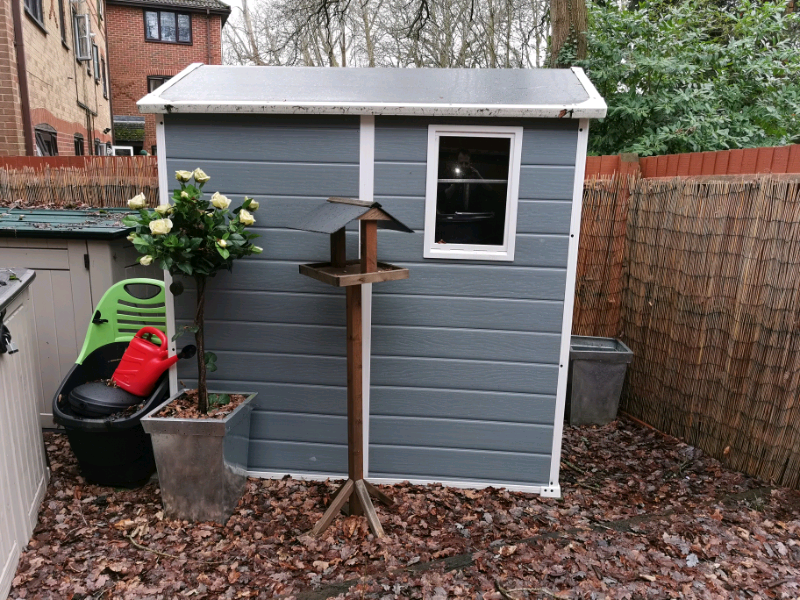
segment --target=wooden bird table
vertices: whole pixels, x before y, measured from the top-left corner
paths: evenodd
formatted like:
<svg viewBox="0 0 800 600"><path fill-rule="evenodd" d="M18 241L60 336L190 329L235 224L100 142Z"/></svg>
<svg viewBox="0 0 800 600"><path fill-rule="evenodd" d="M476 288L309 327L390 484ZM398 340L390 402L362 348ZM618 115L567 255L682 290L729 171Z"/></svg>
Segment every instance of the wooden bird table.
<svg viewBox="0 0 800 600"><path fill-rule="evenodd" d="M296 229L330 233L331 262L300 265L300 273L337 287L346 287L347 390L348 456L348 479L339 489L324 514L311 531L312 535L318 536L328 528L337 514L347 506L348 515L365 515L372 531L377 538L385 535L371 500L371 496L390 507L393 500L364 479L363 467L362 350L362 305L361 284L409 278L408 269L377 261L377 226L407 232L413 231L386 213L377 203L344 198L330 198L326 204L313 211ZM346 257L346 239L345 224L358 219L360 226L361 259L348 261Z"/></svg>

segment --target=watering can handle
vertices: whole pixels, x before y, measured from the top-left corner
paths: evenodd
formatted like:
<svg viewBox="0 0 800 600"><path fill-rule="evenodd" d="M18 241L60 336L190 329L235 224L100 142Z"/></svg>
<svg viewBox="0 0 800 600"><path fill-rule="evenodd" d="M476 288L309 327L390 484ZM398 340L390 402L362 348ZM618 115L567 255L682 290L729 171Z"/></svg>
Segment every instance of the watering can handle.
<svg viewBox="0 0 800 600"><path fill-rule="evenodd" d="M150 326L146 326L139 330L134 336L138 338L142 338L145 334L149 334L157 336L160 340L162 349L167 349L167 340L165 334L161 331L154 327Z"/></svg>

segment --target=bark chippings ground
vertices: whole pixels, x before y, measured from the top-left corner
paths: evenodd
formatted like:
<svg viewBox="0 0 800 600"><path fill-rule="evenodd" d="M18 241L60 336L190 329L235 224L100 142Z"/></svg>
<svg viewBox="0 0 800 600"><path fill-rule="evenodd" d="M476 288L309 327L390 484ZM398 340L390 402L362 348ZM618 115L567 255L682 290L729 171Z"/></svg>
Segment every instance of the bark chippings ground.
<svg viewBox="0 0 800 600"><path fill-rule="evenodd" d="M404 485L382 487L398 502L394 508L377 507L387 538L374 540L362 518L341 516L319 540L306 536L335 491L338 483L250 479L246 494L226 526L164 520L156 482L134 491L85 485L63 435L47 434L52 477L34 536L19 564L10 597L51 599L292 598L310 600L329 598L462 598L494 600L533 598L798 598L800 594L800 492L771 487L731 471L691 447L623 420L602 428L566 429L562 475L563 499L556 500L496 489L478 491Z"/></svg>

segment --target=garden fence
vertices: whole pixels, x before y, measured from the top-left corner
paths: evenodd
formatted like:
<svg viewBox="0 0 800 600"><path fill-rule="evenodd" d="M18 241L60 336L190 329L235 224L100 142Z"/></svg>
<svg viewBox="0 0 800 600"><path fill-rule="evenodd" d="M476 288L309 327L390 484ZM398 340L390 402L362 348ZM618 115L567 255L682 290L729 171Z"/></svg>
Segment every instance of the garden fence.
<svg viewBox="0 0 800 600"><path fill-rule="evenodd" d="M155 206L158 200L158 178L156 157L148 156L131 157L16 157L0 158L0 206L15 205L21 207L75 208L83 206L100 207L127 207L127 200L139 193L144 193L150 205Z"/></svg>
<svg viewBox="0 0 800 600"><path fill-rule="evenodd" d="M791 175L649 179L626 175L613 178L593 178L586 181L573 334L618 336L632 348L634 356L623 396L622 410L707 452L736 469L789 487L800 487L800 276L800 177Z"/></svg>

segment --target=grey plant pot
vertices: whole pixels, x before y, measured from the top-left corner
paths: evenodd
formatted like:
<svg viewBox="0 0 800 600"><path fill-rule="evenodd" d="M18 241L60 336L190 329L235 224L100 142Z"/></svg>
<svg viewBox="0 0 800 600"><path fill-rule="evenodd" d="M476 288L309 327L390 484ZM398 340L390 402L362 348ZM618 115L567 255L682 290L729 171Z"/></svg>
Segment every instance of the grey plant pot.
<svg viewBox="0 0 800 600"><path fill-rule="evenodd" d="M212 521L223 524L228 520L243 494L247 478L246 472L249 442L250 418L256 393L242 392L225 392L245 395L248 399L223 419L183 419L154 417L156 413L187 390L181 390L141 419L142 426L151 437L165 514L169 518L194 521Z"/></svg>

